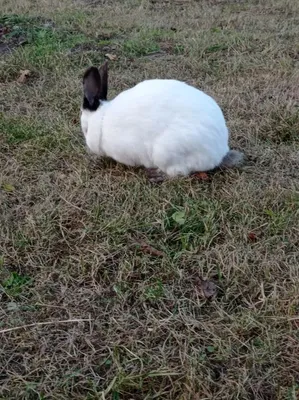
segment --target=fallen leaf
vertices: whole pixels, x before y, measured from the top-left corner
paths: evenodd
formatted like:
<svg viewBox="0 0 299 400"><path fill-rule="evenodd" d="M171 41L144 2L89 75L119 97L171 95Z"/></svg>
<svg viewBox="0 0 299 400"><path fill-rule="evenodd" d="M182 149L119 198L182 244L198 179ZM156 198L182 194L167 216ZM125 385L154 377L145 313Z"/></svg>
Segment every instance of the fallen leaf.
<svg viewBox="0 0 299 400"><path fill-rule="evenodd" d="M0 27L0 37L7 34L8 32L9 34L9 28L4 26L2 27Z"/></svg>
<svg viewBox="0 0 299 400"><path fill-rule="evenodd" d="M30 71L28 70L22 70L21 69L20 74L17 80L18 83L25 83L30 75Z"/></svg>
<svg viewBox="0 0 299 400"><path fill-rule="evenodd" d="M184 224L186 220L185 215L185 211L178 211L173 214L172 213L172 218L177 224L182 225Z"/></svg>
<svg viewBox="0 0 299 400"><path fill-rule="evenodd" d="M249 234L248 232L248 239L253 242L257 241L257 236L254 232L250 232Z"/></svg>
<svg viewBox="0 0 299 400"><path fill-rule="evenodd" d="M8 183L3 183L2 185L2 189L6 192L10 193L14 191L15 191L15 187L12 185Z"/></svg>
<svg viewBox="0 0 299 400"><path fill-rule="evenodd" d="M192 174L192 178L193 177L199 180L205 181L209 180L209 177L207 173L203 172L199 172Z"/></svg>
<svg viewBox="0 0 299 400"><path fill-rule="evenodd" d="M211 299L216 296L217 292L217 287L215 283L209 280L204 280L201 278L199 278L198 282L198 286L203 296L207 299Z"/></svg>
<svg viewBox="0 0 299 400"><path fill-rule="evenodd" d="M148 254L159 257L163 257L164 255L164 253L163 252L156 249L147 243L143 241L141 241L140 243L139 241L140 248L142 252Z"/></svg>
<svg viewBox="0 0 299 400"><path fill-rule="evenodd" d="M117 56L113 54L108 53L104 55L106 56L105 57L109 59L111 61L115 61L117 58Z"/></svg>

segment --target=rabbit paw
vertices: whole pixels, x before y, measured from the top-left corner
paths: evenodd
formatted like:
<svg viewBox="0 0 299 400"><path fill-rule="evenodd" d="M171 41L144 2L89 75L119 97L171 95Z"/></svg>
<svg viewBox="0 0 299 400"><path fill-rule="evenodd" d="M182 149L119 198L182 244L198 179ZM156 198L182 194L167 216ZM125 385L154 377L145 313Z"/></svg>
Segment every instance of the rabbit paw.
<svg viewBox="0 0 299 400"><path fill-rule="evenodd" d="M147 170L146 168L146 173L148 180L152 183L161 183L166 180L166 174L164 173L160 170L156 168L148 168Z"/></svg>

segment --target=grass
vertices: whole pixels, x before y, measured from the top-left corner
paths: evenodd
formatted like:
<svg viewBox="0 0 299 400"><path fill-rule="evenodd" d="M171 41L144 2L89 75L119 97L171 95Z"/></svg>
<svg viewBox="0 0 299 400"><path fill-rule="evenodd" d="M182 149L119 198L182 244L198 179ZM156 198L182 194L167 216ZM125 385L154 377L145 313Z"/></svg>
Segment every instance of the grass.
<svg viewBox="0 0 299 400"><path fill-rule="evenodd" d="M126 0L122 2L42 1L37 9L29 1L9 0L1 6L0 31L0 93L0 203L0 395L1 399L72 399L149 400L154 399L299 400L299 282L298 261L299 183L298 52L299 2L283 0L235 2ZM180 179L153 186L148 183L142 169L127 168L110 160L94 160L86 152L79 126L82 73L88 65L102 63L107 52L118 57L110 63L110 98L143 79L160 77L182 79L213 95L224 110L231 132L232 145L245 151L246 162L242 169L213 174L210 181L195 182L190 179ZM25 84L16 82L22 69L31 73ZM210 296L202 284L205 280L216 288L216 295Z"/></svg>

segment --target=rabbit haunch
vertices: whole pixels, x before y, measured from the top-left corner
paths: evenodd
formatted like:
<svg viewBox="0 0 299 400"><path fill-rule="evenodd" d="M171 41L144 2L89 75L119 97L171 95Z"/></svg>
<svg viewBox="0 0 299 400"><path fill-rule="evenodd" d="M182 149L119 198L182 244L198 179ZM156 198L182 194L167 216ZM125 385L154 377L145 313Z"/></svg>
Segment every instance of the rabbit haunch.
<svg viewBox="0 0 299 400"><path fill-rule="evenodd" d="M100 70L91 66L85 73L83 81L84 97L81 118L81 124L87 145L90 151L100 156L108 156L119 162L129 166L143 166L147 168L156 168L171 177L181 175L186 176L193 172L199 172L211 170L217 167L229 168L241 163L243 154L235 150L230 150L228 144L229 134L222 111L215 101L211 97L199 90L180 81L157 79L144 81L121 93L111 101L107 101L107 64L103 64Z"/></svg>

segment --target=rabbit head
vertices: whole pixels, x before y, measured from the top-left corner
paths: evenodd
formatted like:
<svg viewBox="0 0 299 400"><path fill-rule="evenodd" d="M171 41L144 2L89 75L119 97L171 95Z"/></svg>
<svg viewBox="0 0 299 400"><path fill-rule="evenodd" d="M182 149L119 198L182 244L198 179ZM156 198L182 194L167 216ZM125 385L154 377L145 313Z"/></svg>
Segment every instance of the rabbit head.
<svg viewBox="0 0 299 400"><path fill-rule="evenodd" d="M84 95L83 102L83 108L92 111L96 111L100 105L101 101L107 101L108 83L108 65L106 61L99 69L93 66L88 68L85 72L83 78L83 91Z"/></svg>
<svg viewBox="0 0 299 400"><path fill-rule="evenodd" d="M94 112L100 107L102 102L107 101L108 83L108 65L106 61L99 69L93 66L88 68L85 72L83 78L83 102L81 110L81 125L84 135L86 135L88 127L88 122L90 115Z"/></svg>

